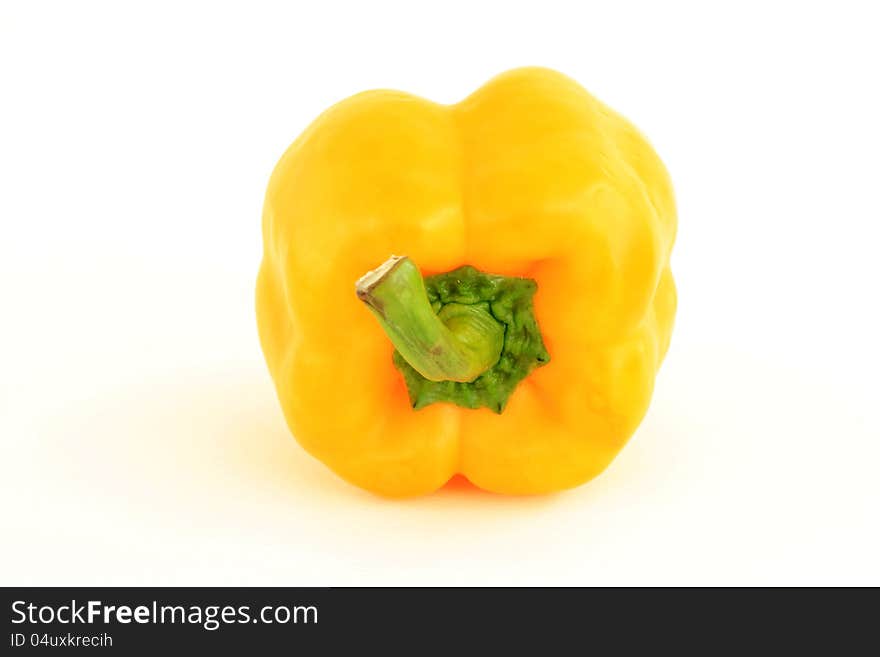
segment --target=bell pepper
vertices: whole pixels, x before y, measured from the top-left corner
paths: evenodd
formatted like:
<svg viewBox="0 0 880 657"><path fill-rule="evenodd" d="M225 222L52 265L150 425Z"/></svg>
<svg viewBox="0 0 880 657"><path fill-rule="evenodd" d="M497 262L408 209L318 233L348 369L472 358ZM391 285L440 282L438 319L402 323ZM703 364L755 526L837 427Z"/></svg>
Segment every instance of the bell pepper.
<svg viewBox="0 0 880 657"><path fill-rule="evenodd" d="M301 445L346 480L383 496L404 497L432 492L458 473L485 490L511 494L545 493L579 485L603 471L631 436L648 408L656 373L669 345L677 297L668 262L676 233L676 209L668 173L656 153L634 126L564 75L542 68L524 68L502 74L456 105L441 105L401 92L381 90L358 94L328 109L287 149L271 175L263 212L264 256L257 279L256 304L260 340L287 423Z"/></svg>

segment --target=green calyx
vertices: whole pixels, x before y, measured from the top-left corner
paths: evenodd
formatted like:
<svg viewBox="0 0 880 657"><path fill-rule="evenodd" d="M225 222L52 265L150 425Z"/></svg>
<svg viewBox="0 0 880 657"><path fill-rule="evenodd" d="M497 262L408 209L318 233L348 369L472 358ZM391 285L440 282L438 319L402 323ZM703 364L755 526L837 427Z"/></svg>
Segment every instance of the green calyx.
<svg viewBox="0 0 880 657"><path fill-rule="evenodd" d="M357 295L372 311L395 346L393 362L403 375L413 408L419 409L435 402L450 402L466 408L487 407L500 414L514 389L533 369L549 362L549 355L544 345L534 314L532 300L537 287L535 280L488 274L467 266L423 279L414 263L405 257L394 256L357 282Z"/></svg>

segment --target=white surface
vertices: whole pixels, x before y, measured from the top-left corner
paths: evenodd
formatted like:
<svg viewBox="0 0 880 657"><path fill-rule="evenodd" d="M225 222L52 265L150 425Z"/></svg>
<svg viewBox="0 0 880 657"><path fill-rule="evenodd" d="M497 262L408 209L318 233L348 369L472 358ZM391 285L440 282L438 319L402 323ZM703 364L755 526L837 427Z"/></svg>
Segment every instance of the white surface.
<svg viewBox="0 0 880 657"><path fill-rule="evenodd" d="M878 368L880 197L876 18L865 3L758 3L721 10L705 2L660 9L668 3L437 3L331 3L160 5L6 2L0 12L0 468L1 584L880 584ZM403 503L384 501L346 485L301 450L286 430L258 345L251 293L260 255L259 217L267 176L284 147L327 105L361 89L392 86L451 103L502 70L522 64L544 64L569 73L647 132L672 173L679 200L680 234L673 261L681 297L677 327L649 416L606 474L587 486L555 496L517 500L458 489Z"/></svg>

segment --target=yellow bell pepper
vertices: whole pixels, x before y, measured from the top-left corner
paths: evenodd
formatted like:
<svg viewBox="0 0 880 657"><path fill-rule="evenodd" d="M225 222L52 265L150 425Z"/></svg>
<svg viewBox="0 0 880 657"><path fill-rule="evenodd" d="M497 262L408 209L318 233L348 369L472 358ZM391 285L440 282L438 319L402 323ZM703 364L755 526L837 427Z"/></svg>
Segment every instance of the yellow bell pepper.
<svg viewBox="0 0 880 657"><path fill-rule="evenodd" d="M382 495L400 497L429 493L460 473L482 489L511 494L545 493L578 485L601 473L623 446L646 413L659 365L668 349L677 297L668 261L676 233L676 211L669 176L654 150L631 124L565 76L543 68L526 68L503 73L457 105L441 105L398 91L361 92L327 110L286 151L271 176L263 214L264 255L257 282L257 318L262 347L289 427L303 447L348 481Z"/></svg>

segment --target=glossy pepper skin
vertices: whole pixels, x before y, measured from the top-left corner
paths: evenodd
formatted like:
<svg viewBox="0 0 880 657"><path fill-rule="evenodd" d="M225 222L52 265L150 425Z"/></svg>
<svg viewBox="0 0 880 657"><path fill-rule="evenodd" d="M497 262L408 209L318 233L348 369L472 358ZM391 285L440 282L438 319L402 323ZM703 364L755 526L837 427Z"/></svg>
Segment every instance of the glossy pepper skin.
<svg viewBox="0 0 880 657"><path fill-rule="evenodd" d="M286 151L271 176L263 214L264 257L257 280L257 316L262 347L289 427L303 447L348 481L384 496L403 497L433 492L458 472L483 489L510 494L544 493L576 486L600 474L624 445L647 411L657 371L669 345L677 297L668 262L676 233L676 211L670 179L658 156L633 125L589 94L573 80L551 70L527 67L502 74L456 105L441 105L397 91L374 91L358 94L325 111ZM534 313L550 361L531 371L515 388L501 412L441 402L414 409L400 370L393 364L394 344L354 292L354 282L393 254L405 254L427 276L469 265L483 272L535 280Z"/></svg>

